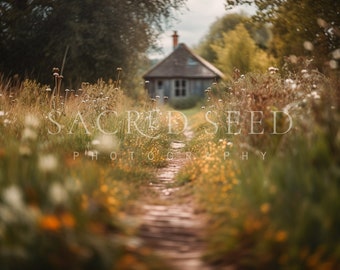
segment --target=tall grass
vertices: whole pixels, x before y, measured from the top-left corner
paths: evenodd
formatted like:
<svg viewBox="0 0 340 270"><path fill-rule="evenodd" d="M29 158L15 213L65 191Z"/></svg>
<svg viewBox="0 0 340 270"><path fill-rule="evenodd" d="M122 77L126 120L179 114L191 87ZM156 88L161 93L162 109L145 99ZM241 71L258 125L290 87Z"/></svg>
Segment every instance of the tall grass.
<svg viewBox="0 0 340 270"><path fill-rule="evenodd" d="M81 89L74 90L58 89L59 83L56 89L30 81L14 85L3 80L0 84L0 223L0 269L159 269L162 264L135 236L138 223L126 214L138 196L138 187L153 176L153 168L166 165L166 155L171 139L177 135L166 132L168 123L164 113L145 97L138 105L131 101L117 83L100 81L93 85L85 83ZM135 117L129 129L128 111L135 111Z"/></svg>
<svg viewBox="0 0 340 270"><path fill-rule="evenodd" d="M339 179L340 175L340 124L339 95L336 83L313 70L304 69L297 74L281 75L273 69L264 74L249 73L226 85L213 85L207 91L207 102L204 109L196 119L201 119L196 128L196 136L187 150L195 153L196 158L183 169L178 177L179 182L192 185L197 197L210 216L209 230L206 235L210 246L205 259L217 265L234 265L236 269L338 269L340 265L339 227L340 193ZM277 124L277 130L285 131L289 126L288 113L292 119L292 128L285 134L272 134L273 123ZM243 116L230 122L227 111L240 111ZM249 111L259 112L253 120L254 133L249 131L252 124ZM274 122L273 111L285 112ZM228 132L229 127L236 131L241 130L240 135ZM206 110L211 111L207 122ZM216 123L217 130L210 122Z"/></svg>

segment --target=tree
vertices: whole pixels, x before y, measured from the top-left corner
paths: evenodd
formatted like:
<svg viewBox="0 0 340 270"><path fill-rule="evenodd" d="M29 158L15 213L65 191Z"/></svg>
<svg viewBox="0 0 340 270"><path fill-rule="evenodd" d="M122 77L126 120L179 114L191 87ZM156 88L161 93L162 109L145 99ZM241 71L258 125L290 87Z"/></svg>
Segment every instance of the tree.
<svg viewBox="0 0 340 270"><path fill-rule="evenodd" d="M268 56L264 51L257 47L255 42L251 37L243 24L240 24L233 30L223 34L223 45L212 45L212 48L215 52L217 56L217 60L215 63L226 75L230 78L235 68L239 69L243 73L251 71L262 71L274 62L275 60Z"/></svg>
<svg viewBox="0 0 340 270"><path fill-rule="evenodd" d="M256 21L264 23L270 22L273 26L273 32L274 36L272 46L272 51L276 56L282 58L294 54L299 56L304 55L313 56L315 60L315 65L322 70L324 62L329 60L333 52L340 47L340 2L337 0L318 0L320 1L306 0L297 1L291 0L259 0L255 1L243 0L226 0L226 7L228 8L237 5L251 4L255 3L258 9L257 14L252 18ZM309 44L313 46L303 46Z"/></svg>
<svg viewBox="0 0 340 270"><path fill-rule="evenodd" d="M199 54L204 58L211 62L215 62L217 58L216 52L211 47L212 44L219 45L223 45L223 34L235 29L238 24L243 23L248 32L258 46L264 49L268 48L268 44L271 37L271 33L267 25L258 27L250 21L250 19L247 15L243 14L235 14L227 14L222 17L217 19L210 27L209 31L199 44L196 49Z"/></svg>
<svg viewBox="0 0 340 270"><path fill-rule="evenodd" d="M107 79L113 78L116 67L122 67L127 77L135 71L136 63L141 56L154 42L163 29L163 21L171 18L174 11L184 5L185 0L157 0L153 1L139 0L120 1L116 0L104 0L100 1L90 0L9 0L0 2L0 71L8 75L18 74L22 76L31 76L42 82L50 82L51 71L54 66L60 67L66 54L66 62L64 72L65 80L74 85L81 81L95 81L99 78Z"/></svg>

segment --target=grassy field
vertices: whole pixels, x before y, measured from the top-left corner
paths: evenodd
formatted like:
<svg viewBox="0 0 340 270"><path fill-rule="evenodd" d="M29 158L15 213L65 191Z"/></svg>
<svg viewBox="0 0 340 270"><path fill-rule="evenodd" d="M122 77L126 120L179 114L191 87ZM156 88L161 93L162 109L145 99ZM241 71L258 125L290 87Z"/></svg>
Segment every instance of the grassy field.
<svg viewBox="0 0 340 270"><path fill-rule="evenodd" d="M207 240L209 244L206 260L216 265L233 265L239 269L338 269L340 262L339 228L340 224L339 212L340 206L340 145L339 82L328 78L314 71L302 70L301 73L285 76L270 71L265 74L250 73L226 85L214 85L207 91L206 104L198 115L193 116L195 135L187 150L193 153L195 157L180 173L177 178L178 184L189 185L202 206L210 216L209 228L207 228Z"/></svg>
<svg viewBox="0 0 340 270"><path fill-rule="evenodd" d="M154 169L166 165L170 142L175 139L183 139L184 114L194 134L186 149L193 157L177 176L178 185L188 185L204 211L209 215L209 223L206 232L209 245L205 259L216 266L232 264L238 269L336 269L340 264L340 199L340 137L339 82L336 76L329 78L315 71L305 69L295 74L283 75L273 69L264 74L250 73L227 83L214 84L207 90L204 105L177 113L168 107L163 107L146 97L136 101L129 99L117 83L100 81L96 84L85 83L77 90L61 89L58 74L53 89L29 80L19 85L3 80L0 85L0 269L159 269L164 267L148 248L144 247L136 237L137 222L126 215L138 200L141 185L153 178Z"/></svg>
<svg viewBox="0 0 340 270"><path fill-rule="evenodd" d="M145 248L135 236L138 223L126 214L138 198L139 187L154 177L153 169L166 164L166 155L171 140L177 137L176 133L181 123L172 123L172 133L167 132L168 122L166 115L147 98L136 103L125 96L123 91L115 82L107 83L100 81L95 85L85 84L79 90L66 90L64 95L59 96L58 81L53 91L50 87L40 85L32 81L26 81L21 85L16 85L3 81L0 87L0 217L0 260L2 269L159 269L161 262L154 257L149 249ZM176 122L177 115L173 114L172 121Z"/></svg>

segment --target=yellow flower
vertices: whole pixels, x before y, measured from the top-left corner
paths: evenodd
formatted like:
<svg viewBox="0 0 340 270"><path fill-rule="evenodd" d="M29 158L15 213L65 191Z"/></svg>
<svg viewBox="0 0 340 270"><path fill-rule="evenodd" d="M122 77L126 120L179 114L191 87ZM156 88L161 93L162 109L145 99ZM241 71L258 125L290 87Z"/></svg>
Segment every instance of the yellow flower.
<svg viewBox="0 0 340 270"><path fill-rule="evenodd" d="M108 186L104 184L102 186L101 184L100 190L104 193L106 193L108 190Z"/></svg>
<svg viewBox="0 0 340 270"><path fill-rule="evenodd" d="M263 214L267 214L270 210L270 204L268 203L263 203L260 208L260 209Z"/></svg>
<svg viewBox="0 0 340 270"><path fill-rule="evenodd" d="M278 242L282 242L286 241L287 237L287 232L283 230L279 230L276 234L275 236L275 240Z"/></svg>

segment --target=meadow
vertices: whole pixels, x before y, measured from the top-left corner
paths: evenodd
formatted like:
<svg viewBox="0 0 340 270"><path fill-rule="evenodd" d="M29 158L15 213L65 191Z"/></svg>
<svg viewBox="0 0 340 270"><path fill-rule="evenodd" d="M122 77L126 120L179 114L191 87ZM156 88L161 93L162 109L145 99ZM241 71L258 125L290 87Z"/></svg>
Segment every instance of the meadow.
<svg viewBox="0 0 340 270"><path fill-rule="evenodd" d="M339 83L338 74L327 76L309 68L299 68L294 74L270 68L266 73L247 73L227 82L215 83L205 91L206 97L200 108L184 112L189 121L184 121L183 113L159 104L145 95L137 101L130 99L121 87L120 80L105 82L100 80L95 84L83 83L80 89L61 89L61 77L55 69L53 86L48 86L27 80L20 84L2 79L0 87L0 260L3 269L166 269L161 260L137 238L138 222L132 215L143 186L155 177L154 170L167 165L171 141L185 139L183 131L187 123L194 134L184 150L191 155L177 177L177 184L185 187L210 219L205 232L208 245L205 260L217 269L226 265L232 265L237 269L337 269L340 265L340 215L340 136Z"/></svg>
<svg viewBox="0 0 340 270"><path fill-rule="evenodd" d="M61 79L58 73L54 70L55 84L51 87L27 80L20 84L15 84L11 81L2 80L0 87L0 215L0 260L2 269L160 269L161 261L155 257L150 249L144 246L136 235L139 222L126 213L134 210L141 186L154 177L153 169L165 165L168 148L171 141L178 136L175 131L179 124L172 123L173 134L167 132L169 121L156 105L146 97L137 104L126 96L116 81L105 82L99 81L95 84L84 83L79 90L61 89ZM126 116L127 109L138 113L138 118L135 113L130 124ZM176 115L172 115L171 121L176 121Z"/></svg>
<svg viewBox="0 0 340 270"><path fill-rule="evenodd" d="M232 265L237 269L338 269L340 265L339 225L340 193L339 185L340 173L340 148L339 79L335 73L333 77L328 77L314 70L302 67L294 73L288 73L271 68L265 73L248 73L226 84L215 84L206 90L206 101L200 112L193 116L195 120L195 136L186 149L197 156L181 170L177 177L178 185L186 185L189 190L194 193L200 204L210 217L207 232L208 249L205 259L217 267ZM240 111L230 119L230 111ZM213 125L206 121L207 111ZM274 123L276 129L282 131L277 133L272 132ZM254 112L251 117L241 117L250 112Z"/></svg>

